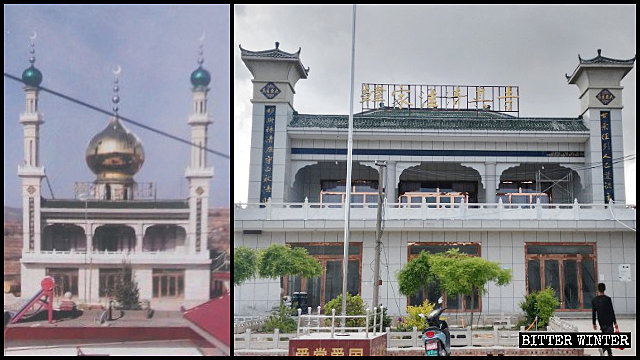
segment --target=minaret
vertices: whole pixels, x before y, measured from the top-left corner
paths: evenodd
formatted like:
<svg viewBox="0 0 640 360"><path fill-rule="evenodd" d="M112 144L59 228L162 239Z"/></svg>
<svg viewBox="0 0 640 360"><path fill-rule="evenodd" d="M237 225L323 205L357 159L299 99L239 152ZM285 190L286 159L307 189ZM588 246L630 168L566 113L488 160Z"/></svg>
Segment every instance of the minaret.
<svg viewBox="0 0 640 360"><path fill-rule="evenodd" d="M300 58L300 49L295 53L289 53L279 49L279 42L275 42L275 49L260 51L252 51L244 49L240 46L241 58L253 76L253 96L251 100L253 107L248 202L253 203L264 202L270 199L275 202L285 202L289 197L290 182L289 167L290 162L289 139L287 135L287 127L293 116L293 99L295 92L295 84L301 79L306 79L310 68L304 68Z"/></svg>
<svg viewBox="0 0 640 360"><path fill-rule="evenodd" d="M20 122L24 128L24 155L23 164L18 166L18 174L22 180L23 208L23 252L39 252L41 232L40 224L41 184L42 179L45 175L44 168L40 163L39 152L39 126L43 124L42 115L38 110L38 100L39 86L42 81L42 73L34 67L35 59L35 43L36 33L34 32L31 41L30 57L29 61L31 65L22 73L26 102L26 111L20 115Z"/></svg>
<svg viewBox="0 0 640 360"><path fill-rule="evenodd" d="M190 215L189 232L192 237L194 251L208 257L207 248L208 212L208 202L210 187L210 181L214 174L213 167L207 167L207 153L205 149L207 145L207 127L213 122L209 120L207 109L207 95L211 78L210 73L201 66L204 61L203 54L203 48L204 34L200 39L200 45L198 62L199 66L191 75L190 80L193 87L192 92L193 101L192 112L188 119L188 123L191 127L191 142L196 145L191 146L190 163L186 170L185 176L189 183L189 199Z"/></svg>
<svg viewBox="0 0 640 360"><path fill-rule="evenodd" d="M579 56L579 64L571 76L567 76L568 83L577 85L579 89L580 111L585 125L591 133L585 145L585 163L595 165L585 171L585 178L581 181L587 185L583 201L593 203L607 203L611 200L624 203L625 199L623 147L622 110L623 106L621 81L624 77L634 66L635 58L624 60L608 58L601 55L601 50L597 49L598 55L592 59L583 59Z"/></svg>

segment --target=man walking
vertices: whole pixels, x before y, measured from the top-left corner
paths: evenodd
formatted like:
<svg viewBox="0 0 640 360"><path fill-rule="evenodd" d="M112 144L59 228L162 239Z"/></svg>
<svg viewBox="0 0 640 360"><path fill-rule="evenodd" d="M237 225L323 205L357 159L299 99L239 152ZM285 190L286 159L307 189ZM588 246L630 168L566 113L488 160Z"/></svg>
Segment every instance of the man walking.
<svg viewBox="0 0 640 360"><path fill-rule="evenodd" d="M598 295L592 301L592 317L593 329L597 331L596 320L596 315L597 313L598 322L603 333L613 333L614 325L617 332L618 326L616 320L611 298L604 294L606 288L604 283L598 283ZM610 357L612 355L612 351L610 347L600 349L602 355L605 349Z"/></svg>

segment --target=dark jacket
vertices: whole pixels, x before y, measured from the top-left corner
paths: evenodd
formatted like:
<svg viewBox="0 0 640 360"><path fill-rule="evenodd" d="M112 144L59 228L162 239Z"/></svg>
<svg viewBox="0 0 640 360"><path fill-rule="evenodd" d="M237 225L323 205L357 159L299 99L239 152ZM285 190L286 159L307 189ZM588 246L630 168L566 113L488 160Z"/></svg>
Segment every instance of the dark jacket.
<svg viewBox="0 0 640 360"><path fill-rule="evenodd" d="M611 298L605 295L600 295L593 298L592 303L592 321L594 326L596 323L596 315L597 313L598 322L601 328L605 326L610 326L616 322L617 324L614 311L612 304Z"/></svg>

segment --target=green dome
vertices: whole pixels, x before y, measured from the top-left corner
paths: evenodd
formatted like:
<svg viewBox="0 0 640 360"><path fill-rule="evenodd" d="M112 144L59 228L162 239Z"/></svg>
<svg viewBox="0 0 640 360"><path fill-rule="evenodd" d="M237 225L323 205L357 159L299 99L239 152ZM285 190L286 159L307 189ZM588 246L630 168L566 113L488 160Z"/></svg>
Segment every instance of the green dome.
<svg viewBox="0 0 640 360"><path fill-rule="evenodd" d="M191 77L190 79L193 86L196 87L206 87L210 83L211 77L208 71L203 68L200 66L199 68L192 72Z"/></svg>
<svg viewBox="0 0 640 360"><path fill-rule="evenodd" d="M22 75L22 79L23 81L26 85L35 87L39 86L42 81L42 73L36 68L32 65L24 71Z"/></svg>

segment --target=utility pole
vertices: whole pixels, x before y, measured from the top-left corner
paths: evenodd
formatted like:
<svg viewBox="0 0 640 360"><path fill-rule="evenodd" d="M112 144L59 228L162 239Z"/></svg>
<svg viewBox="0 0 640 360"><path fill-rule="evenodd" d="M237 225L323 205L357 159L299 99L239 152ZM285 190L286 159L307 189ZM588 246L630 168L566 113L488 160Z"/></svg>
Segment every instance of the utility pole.
<svg viewBox="0 0 640 360"><path fill-rule="evenodd" d="M379 168L379 180L378 185L379 195L377 211L376 239L374 276L373 299L374 316L375 316L375 312L378 306L378 301L380 277L379 273L380 271L380 251L382 231L381 227L382 217L382 212L384 180L384 170L386 167L386 161L376 161L375 163Z"/></svg>

